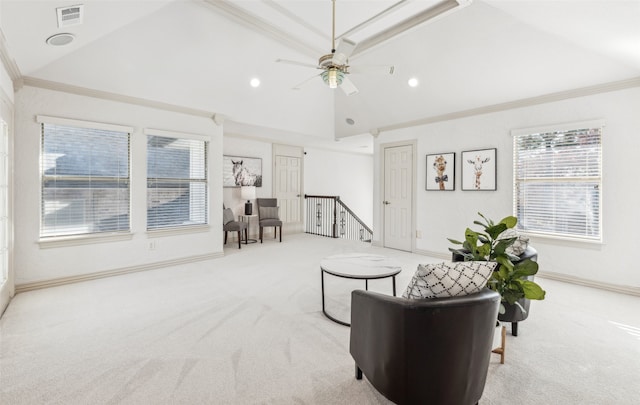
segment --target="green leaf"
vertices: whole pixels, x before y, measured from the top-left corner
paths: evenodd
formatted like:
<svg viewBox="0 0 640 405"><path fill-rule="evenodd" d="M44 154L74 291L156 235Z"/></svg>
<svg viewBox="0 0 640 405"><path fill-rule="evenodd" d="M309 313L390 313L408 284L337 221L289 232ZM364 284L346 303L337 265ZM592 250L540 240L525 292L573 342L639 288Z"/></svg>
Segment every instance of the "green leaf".
<svg viewBox="0 0 640 405"><path fill-rule="evenodd" d="M522 282L522 287L524 292L524 296L529 299L538 300L544 300L546 293L539 285L532 281L524 280Z"/></svg>
<svg viewBox="0 0 640 405"><path fill-rule="evenodd" d="M505 301L512 305L519 299L523 297L523 295L521 292L517 291L509 290L507 290L503 293L502 297Z"/></svg>
<svg viewBox="0 0 640 405"><path fill-rule="evenodd" d="M539 267L537 263L529 259L527 259L514 265L514 277L519 278L530 276L537 274Z"/></svg>
<svg viewBox="0 0 640 405"><path fill-rule="evenodd" d="M478 215L484 219L485 220L485 224L480 224L483 226L487 227L492 225L492 221L487 219L482 213L478 212Z"/></svg>
<svg viewBox="0 0 640 405"><path fill-rule="evenodd" d="M516 226L517 222L517 218L513 216L509 216L504 218L500 221L500 223L505 224L507 228L512 228Z"/></svg>
<svg viewBox="0 0 640 405"><path fill-rule="evenodd" d="M495 240L502 232L504 232L507 228L506 224L502 223L500 223L493 226L486 228L485 230L490 237Z"/></svg>
<svg viewBox="0 0 640 405"><path fill-rule="evenodd" d="M478 239L478 233L474 231L469 228L468 227L465 231L465 240L472 246L476 246Z"/></svg>
<svg viewBox="0 0 640 405"><path fill-rule="evenodd" d="M486 243L477 247L477 251L480 256L485 259L489 257L491 250L491 246L488 244Z"/></svg>
<svg viewBox="0 0 640 405"><path fill-rule="evenodd" d="M505 271L505 278L513 271L514 265L506 256L502 255L495 258L495 261L499 263L500 265L500 271Z"/></svg>
<svg viewBox="0 0 640 405"><path fill-rule="evenodd" d="M450 238L447 238L449 242L453 244L461 245L464 243Z"/></svg>

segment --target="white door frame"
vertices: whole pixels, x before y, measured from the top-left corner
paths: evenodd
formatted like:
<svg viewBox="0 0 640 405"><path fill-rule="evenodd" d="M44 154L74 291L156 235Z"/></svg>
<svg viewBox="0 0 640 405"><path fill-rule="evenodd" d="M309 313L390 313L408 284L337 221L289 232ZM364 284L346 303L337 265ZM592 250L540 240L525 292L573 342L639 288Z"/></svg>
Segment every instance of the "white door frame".
<svg viewBox="0 0 640 405"><path fill-rule="evenodd" d="M15 293L15 276L13 262L14 233L13 226L14 219L13 204L13 163L14 157L13 148L14 138L13 134L14 128L13 124L14 108L13 104L3 91L0 88L0 114L7 125L8 138L7 145L8 160L7 165L8 176L7 201L8 205L7 209L8 221L6 232L8 253L7 251L7 278L5 283L0 282L0 318Z"/></svg>
<svg viewBox="0 0 640 405"><path fill-rule="evenodd" d="M274 177L276 174L276 170L277 156L286 156L298 158L300 159L300 190L299 205L300 221L296 223L283 223L283 227L286 231L296 233L304 232L304 190L304 148L297 146L278 144L273 143L272 146L272 173ZM272 182L272 196L276 198L276 183L275 178Z"/></svg>
<svg viewBox="0 0 640 405"><path fill-rule="evenodd" d="M383 203L385 192L385 152L387 148L391 148L403 146L412 146L412 179L411 218L411 252L415 252L416 238L416 226L417 176L417 140L410 140L387 143L380 144L379 154L380 170L378 178L378 183L380 192L378 201L374 202L378 207L380 230L381 228L379 242L381 247L385 247L385 231L384 227L385 221L385 211Z"/></svg>

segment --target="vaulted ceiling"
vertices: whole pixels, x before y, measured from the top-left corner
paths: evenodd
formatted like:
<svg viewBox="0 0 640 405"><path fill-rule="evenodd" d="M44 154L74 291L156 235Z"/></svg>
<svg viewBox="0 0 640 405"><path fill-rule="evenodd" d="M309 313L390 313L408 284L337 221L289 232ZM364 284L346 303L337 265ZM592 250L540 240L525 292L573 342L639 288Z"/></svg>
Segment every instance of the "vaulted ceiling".
<svg viewBox="0 0 640 405"><path fill-rule="evenodd" d="M348 77L360 92L348 96L338 89L329 89L319 76L318 58L331 52L332 8L331 0L145 0L135 1L75 0L1 0L0 5L0 26L6 39L4 52L14 79L22 78L27 83L67 85L184 107L225 118L225 132L286 142L335 147L337 137L341 148L370 153L370 134L479 108L625 80L638 80L640 73L640 1L528 0L336 0L336 38L348 38L358 44L348 61L352 69ZM84 4L82 24L58 28L56 8ZM51 34L73 33L75 40L66 46L50 46L45 41ZM417 78L419 85L411 88L407 83L410 78ZM248 82L257 77L261 84L255 89Z"/></svg>

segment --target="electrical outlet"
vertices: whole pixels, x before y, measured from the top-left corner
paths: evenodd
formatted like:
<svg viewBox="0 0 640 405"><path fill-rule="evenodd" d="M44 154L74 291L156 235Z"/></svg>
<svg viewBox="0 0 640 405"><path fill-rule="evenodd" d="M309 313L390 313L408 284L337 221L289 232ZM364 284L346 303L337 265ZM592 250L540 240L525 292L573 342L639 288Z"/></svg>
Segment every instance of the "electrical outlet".
<svg viewBox="0 0 640 405"><path fill-rule="evenodd" d="M152 240L148 241L148 249L151 250L155 250L157 246L156 242L155 240Z"/></svg>
<svg viewBox="0 0 640 405"><path fill-rule="evenodd" d="M421 239L422 237L422 232L420 230L416 230L416 237L417 239Z"/></svg>

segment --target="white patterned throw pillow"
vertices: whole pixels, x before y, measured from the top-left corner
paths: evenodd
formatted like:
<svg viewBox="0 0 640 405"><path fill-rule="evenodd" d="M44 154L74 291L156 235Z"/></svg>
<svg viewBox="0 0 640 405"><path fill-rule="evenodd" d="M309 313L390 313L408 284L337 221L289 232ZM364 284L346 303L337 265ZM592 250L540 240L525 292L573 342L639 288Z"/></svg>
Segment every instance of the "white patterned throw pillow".
<svg viewBox="0 0 640 405"><path fill-rule="evenodd" d="M511 228L504 231L498 236L497 240L516 238L513 244L505 249L506 253L513 255L518 256L522 255L528 247L529 238L525 236L520 235L515 229Z"/></svg>
<svg viewBox="0 0 640 405"><path fill-rule="evenodd" d="M478 292L486 285L487 281L493 272L497 264L496 262L474 261L469 261L465 262L444 262L436 264L431 264L419 265L417 270L403 295L404 298L419 299L461 296L472 294Z"/></svg>

